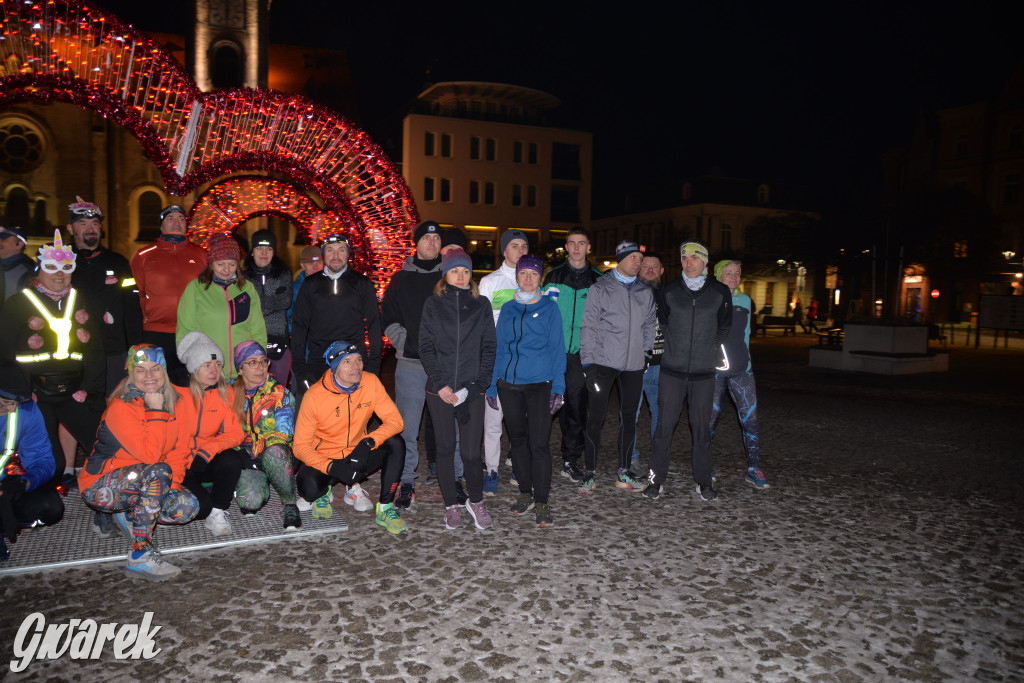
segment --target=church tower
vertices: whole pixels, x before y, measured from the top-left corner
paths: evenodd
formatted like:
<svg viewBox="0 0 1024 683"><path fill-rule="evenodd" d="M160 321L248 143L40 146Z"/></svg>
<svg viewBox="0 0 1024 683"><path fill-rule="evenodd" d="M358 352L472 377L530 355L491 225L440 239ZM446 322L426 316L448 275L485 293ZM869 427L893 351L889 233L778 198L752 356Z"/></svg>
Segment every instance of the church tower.
<svg viewBox="0 0 1024 683"><path fill-rule="evenodd" d="M246 87L251 88L268 87L268 75L269 9L271 0L193 0L194 20L189 33L186 50L187 66L193 75L199 88L204 91Z"/></svg>

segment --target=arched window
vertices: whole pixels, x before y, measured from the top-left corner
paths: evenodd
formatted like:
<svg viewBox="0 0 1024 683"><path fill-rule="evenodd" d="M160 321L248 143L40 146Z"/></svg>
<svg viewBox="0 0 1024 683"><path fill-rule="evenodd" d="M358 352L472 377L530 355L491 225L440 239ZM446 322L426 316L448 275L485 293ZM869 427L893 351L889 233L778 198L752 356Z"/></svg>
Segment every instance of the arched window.
<svg viewBox="0 0 1024 683"><path fill-rule="evenodd" d="M153 190L146 190L139 195L136 206L138 231L135 240L139 242L150 242L160 237L160 221L159 214L163 207L163 197L157 192Z"/></svg>
<svg viewBox="0 0 1024 683"><path fill-rule="evenodd" d="M6 199L6 205L4 213L4 225L26 229L31 225L29 205L29 196L25 188L18 186L9 188Z"/></svg>
<svg viewBox="0 0 1024 683"><path fill-rule="evenodd" d="M241 88L244 84L242 55L238 45L229 41L224 41L216 44L213 48L211 76L211 80L214 88L223 89Z"/></svg>

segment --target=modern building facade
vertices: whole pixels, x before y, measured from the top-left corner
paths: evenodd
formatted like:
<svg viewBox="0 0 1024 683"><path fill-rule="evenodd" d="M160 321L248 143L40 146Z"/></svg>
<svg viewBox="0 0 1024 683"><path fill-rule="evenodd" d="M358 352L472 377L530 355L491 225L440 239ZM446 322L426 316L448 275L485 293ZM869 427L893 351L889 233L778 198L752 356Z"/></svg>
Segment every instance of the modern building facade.
<svg viewBox="0 0 1024 683"><path fill-rule="evenodd" d="M546 126L545 114L560 104L557 98L536 90L507 84L472 82L443 82L423 90L403 122L403 175L414 195L421 217L466 231L475 268L483 270L496 268L500 233L512 227L527 232L534 249L564 235L570 227L590 224L592 156L591 133Z"/></svg>

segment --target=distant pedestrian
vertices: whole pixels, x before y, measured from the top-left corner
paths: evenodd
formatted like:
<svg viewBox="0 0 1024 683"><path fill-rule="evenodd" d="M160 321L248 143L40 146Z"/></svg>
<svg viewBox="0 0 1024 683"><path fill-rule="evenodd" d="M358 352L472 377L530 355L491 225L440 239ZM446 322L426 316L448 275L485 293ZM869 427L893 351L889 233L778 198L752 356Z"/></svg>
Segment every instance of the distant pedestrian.
<svg viewBox="0 0 1024 683"><path fill-rule="evenodd" d="M725 344L725 354L728 364L727 369L716 372L714 396L710 418L710 438L713 443L718 422L724 407L726 389L731 396L736 408L742 433L747 462L746 482L758 489L766 489L770 487L759 467L759 433L757 421L757 397L749 350L750 325L752 305L750 297L740 291L741 273L741 262L724 260L717 263L714 270L716 278L728 287L732 293L733 322Z"/></svg>

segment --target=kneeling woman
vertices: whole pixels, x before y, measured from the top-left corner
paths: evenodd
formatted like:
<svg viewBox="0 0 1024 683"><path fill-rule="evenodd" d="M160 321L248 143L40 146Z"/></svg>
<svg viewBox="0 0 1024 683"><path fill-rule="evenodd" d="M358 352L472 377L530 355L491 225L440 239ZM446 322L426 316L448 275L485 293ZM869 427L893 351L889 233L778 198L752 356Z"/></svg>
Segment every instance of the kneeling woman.
<svg viewBox="0 0 1024 683"><path fill-rule="evenodd" d="M270 362L264 348L254 341L245 341L236 346L233 353L238 374L234 382L235 404L243 406L241 415L244 432L243 450L244 466L236 490L236 501L244 514L254 514L265 505L269 498L271 485L276 490L283 506L283 526L286 531L295 531L303 525L296 504L295 461L292 451L295 412L293 394L268 372Z"/></svg>
<svg viewBox="0 0 1024 683"><path fill-rule="evenodd" d="M566 358L561 314L555 301L538 290L544 264L538 257L528 254L521 257L516 266L517 287L513 299L502 306L496 328L497 349L491 386L487 390L488 404L496 410L499 404L490 397L499 396L510 441L510 454L521 495L511 509L514 515L522 515L535 506L536 525L543 527L553 524L548 502L552 472L552 465L549 447L551 416L562 406L565 383Z"/></svg>
<svg viewBox="0 0 1024 683"><path fill-rule="evenodd" d="M179 568L165 561L153 547L152 538L156 524L185 524L195 517L200 505L194 495L173 486L175 475L169 462L177 440L177 425L174 421L174 410L178 395L167 377L165 357L161 348L146 343L130 347L127 357L128 375L115 389L102 418L93 452L88 457L78 479L80 490L86 503L95 510L117 513L115 519L120 527L132 540L132 550L127 559L126 570L127 575L154 580L170 579L181 573Z"/></svg>
<svg viewBox="0 0 1024 683"><path fill-rule="evenodd" d="M456 440L456 419L459 423L461 450L469 496L467 510L479 530L494 526L483 502L483 477L480 456L485 405L483 396L492 374L495 350L493 317L486 299L480 299L477 284L472 281L471 260L464 250L456 247L443 256L442 276L424 305L419 332L419 354L427 375L426 400L436 439L438 479L446 508L445 521L447 530L463 526L456 493L454 463Z"/></svg>
<svg viewBox="0 0 1024 683"><path fill-rule="evenodd" d="M223 373L224 352L204 332L194 331L184 336L177 346L177 355L190 373L189 387L177 389L179 396L177 414L180 436L175 455L182 461L186 473L181 486L195 495L201 505L196 518L205 520L205 527L215 536L230 534L231 530L226 514L232 500L244 463L244 456L238 449L244 435L234 404L235 396Z"/></svg>

